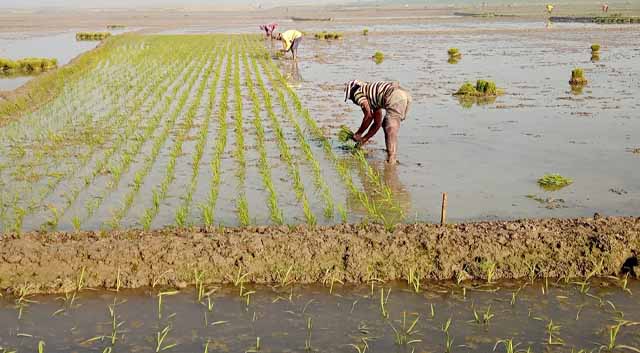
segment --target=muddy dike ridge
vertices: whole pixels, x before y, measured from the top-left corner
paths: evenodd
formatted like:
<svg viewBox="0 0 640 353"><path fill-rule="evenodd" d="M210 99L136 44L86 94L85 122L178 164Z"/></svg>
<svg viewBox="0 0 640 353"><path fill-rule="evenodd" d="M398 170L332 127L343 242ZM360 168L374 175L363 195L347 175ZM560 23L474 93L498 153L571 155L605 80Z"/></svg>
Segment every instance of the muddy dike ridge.
<svg viewBox="0 0 640 353"><path fill-rule="evenodd" d="M637 277L637 255L640 250L640 217L597 217L591 218L504 221L471 223L442 226L427 224L398 225L392 233L377 225L340 225L321 227L276 227L167 229L151 231L129 230L106 232L77 232L5 234L0 237L0 288L6 292L28 287L31 292L56 293L74 290L81 274L84 286L98 288L133 288L149 286L183 287L194 283L194 270L203 271L205 283L230 283L239 273L246 274L246 280L255 283L278 283L283 281L299 283L320 283L339 280L346 284L406 279L410 271L416 272L423 280L486 279L491 268L494 279L526 278L532 275L557 278L630 274Z"/></svg>

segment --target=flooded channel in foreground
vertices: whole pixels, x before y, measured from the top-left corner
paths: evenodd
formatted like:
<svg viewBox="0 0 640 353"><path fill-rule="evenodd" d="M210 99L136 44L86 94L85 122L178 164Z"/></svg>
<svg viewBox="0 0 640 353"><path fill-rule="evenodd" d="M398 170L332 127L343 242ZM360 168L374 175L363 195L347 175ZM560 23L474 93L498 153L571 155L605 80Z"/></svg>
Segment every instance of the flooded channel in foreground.
<svg viewBox="0 0 640 353"><path fill-rule="evenodd" d="M33 352L43 343L45 352L256 352L449 352L491 352L506 352L502 340L511 340L520 350L533 352L636 351L640 346L640 310L636 296L640 289L640 281L622 279L538 280L531 282L472 283L465 281L458 284L446 282L428 283L379 283L373 279L370 286L347 287L327 279L325 286L306 286L288 285L271 287L243 284L243 276L236 276L237 286L191 288L178 291L167 289L128 290L119 292L83 290L60 297L30 295L0 298L0 352Z"/></svg>

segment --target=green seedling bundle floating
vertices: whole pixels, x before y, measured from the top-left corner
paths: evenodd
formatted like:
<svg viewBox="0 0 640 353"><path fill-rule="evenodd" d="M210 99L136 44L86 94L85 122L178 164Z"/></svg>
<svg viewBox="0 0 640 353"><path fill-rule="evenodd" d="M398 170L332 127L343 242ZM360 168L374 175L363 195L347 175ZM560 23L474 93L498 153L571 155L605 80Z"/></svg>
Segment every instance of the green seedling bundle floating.
<svg viewBox="0 0 640 353"><path fill-rule="evenodd" d="M314 38L320 40L338 40L343 38L343 33L339 32L331 32L323 31L314 34Z"/></svg>
<svg viewBox="0 0 640 353"><path fill-rule="evenodd" d="M504 93L496 87L495 82L491 81L483 80L477 80L476 84L475 86L469 82L466 82L453 94L457 96L470 97L494 97Z"/></svg>
<svg viewBox="0 0 640 353"><path fill-rule="evenodd" d="M76 40L81 41L100 41L105 39L111 36L111 32L80 32L76 33Z"/></svg>
<svg viewBox="0 0 640 353"><path fill-rule="evenodd" d="M600 44L595 43L597 44L592 44L590 48L591 48L592 53L596 53L600 51Z"/></svg>
<svg viewBox="0 0 640 353"><path fill-rule="evenodd" d="M385 57L384 53L383 53L380 51L376 51L372 57L372 58L376 64L380 64L384 61Z"/></svg>
<svg viewBox="0 0 640 353"><path fill-rule="evenodd" d="M583 69L579 68L577 68L571 71L571 78L569 82L572 85L580 86L585 85L588 83L587 79L585 78Z"/></svg>
<svg viewBox="0 0 640 353"><path fill-rule="evenodd" d="M4 75L21 74L28 74L46 71L57 68L57 59L53 58L25 58L16 60L12 60L4 58L0 58L0 74Z"/></svg>
<svg viewBox="0 0 640 353"><path fill-rule="evenodd" d="M564 187L569 185L573 183L572 179L565 177L559 174L546 174L538 179L538 184L542 187L548 190L556 190Z"/></svg>
<svg viewBox="0 0 640 353"><path fill-rule="evenodd" d="M458 48L452 47L454 48L449 48L447 52L450 58L458 58L462 57L462 53L460 52Z"/></svg>

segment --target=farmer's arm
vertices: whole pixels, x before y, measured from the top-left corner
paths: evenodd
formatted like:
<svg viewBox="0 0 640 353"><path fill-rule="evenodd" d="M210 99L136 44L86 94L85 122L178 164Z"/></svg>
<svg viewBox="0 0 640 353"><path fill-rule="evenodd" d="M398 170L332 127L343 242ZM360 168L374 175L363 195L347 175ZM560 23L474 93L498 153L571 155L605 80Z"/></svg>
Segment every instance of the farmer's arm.
<svg viewBox="0 0 640 353"><path fill-rule="evenodd" d="M363 133L368 129L371 124L373 120L373 115L367 100L366 99L361 103L361 108L363 112L363 119L361 125L354 135L354 139L359 143Z"/></svg>
<svg viewBox="0 0 640 353"><path fill-rule="evenodd" d="M369 139L375 135L381 127L382 125L382 120L383 118L382 113L382 109L377 109L373 114L373 123L369 129L369 130L365 136L361 138L360 144L364 144L367 143Z"/></svg>

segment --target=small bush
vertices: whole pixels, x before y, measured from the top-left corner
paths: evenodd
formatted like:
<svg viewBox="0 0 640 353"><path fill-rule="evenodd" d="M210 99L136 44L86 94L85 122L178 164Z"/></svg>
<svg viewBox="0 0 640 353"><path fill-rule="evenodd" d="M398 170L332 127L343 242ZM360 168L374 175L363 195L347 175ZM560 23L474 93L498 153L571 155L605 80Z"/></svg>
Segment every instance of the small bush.
<svg viewBox="0 0 640 353"><path fill-rule="evenodd" d="M447 52L450 57L460 57L462 55L459 50L458 48L449 48Z"/></svg>
<svg viewBox="0 0 640 353"><path fill-rule="evenodd" d="M376 64L379 64L383 62L385 57L383 53L379 51L376 51L374 55L372 57Z"/></svg>
<svg viewBox="0 0 640 353"><path fill-rule="evenodd" d="M592 44L591 47L592 52L598 52L600 49L600 45L598 44Z"/></svg>
<svg viewBox="0 0 640 353"><path fill-rule="evenodd" d="M569 185L573 183L572 179L564 177L559 174L545 174L544 176L538 179L538 184L544 188L549 189L558 189Z"/></svg>
<svg viewBox="0 0 640 353"><path fill-rule="evenodd" d="M111 36L111 33L107 32L80 32L76 33L76 40L81 41L99 41Z"/></svg>
<svg viewBox="0 0 640 353"><path fill-rule="evenodd" d="M573 85L583 85L587 83L588 82L584 75L583 69L579 68L575 68L577 69L572 70L571 77L569 83Z"/></svg>

